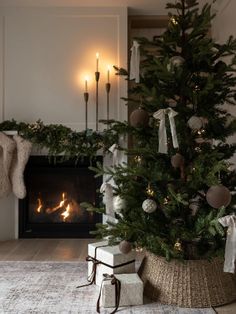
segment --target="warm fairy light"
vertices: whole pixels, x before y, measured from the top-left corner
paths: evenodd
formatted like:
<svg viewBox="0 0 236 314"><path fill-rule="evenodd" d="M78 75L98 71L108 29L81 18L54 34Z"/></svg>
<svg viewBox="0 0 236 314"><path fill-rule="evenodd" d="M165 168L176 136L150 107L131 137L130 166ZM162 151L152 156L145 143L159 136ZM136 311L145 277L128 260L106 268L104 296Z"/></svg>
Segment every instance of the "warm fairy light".
<svg viewBox="0 0 236 314"><path fill-rule="evenodd" d="M149 197L153 197L155 192L154 191L150 186L150 184L149 184L146 190L146 192Z"/></svg>
<svg viewBox="0 0 236 314"><path fill-rule="evenodd" d="M174 249L177 251L181 252L182 250L182 246L180 240L179 242L179 238L174 245Z"/></svg>
<svg viewBox="0 0 236 314"><path fill-rule="evenodd" d="M139 164L142 162L142 157L138 155L134 157L134 161Z"/></svg>
<svg viewBox="0 0 236 314"><path fill-rule="evenodd" d="M178 23L177 19L173 16L170 18L170 22L174 25L178 25Z"/></svg>
<svg viewBox="0 0 236 314"><path fill-rule="evenodd" d="M37 213L40 213L43 206L42 202L40 198L37 199L38 205L38 206L36 210Z"/></svg>
<svg viewBox="0 0 236 314"><path fill-rule="evenodd" d="M167 197L165 197L163 201L163 204L166 205L169 203L169 198Z"/></svg>

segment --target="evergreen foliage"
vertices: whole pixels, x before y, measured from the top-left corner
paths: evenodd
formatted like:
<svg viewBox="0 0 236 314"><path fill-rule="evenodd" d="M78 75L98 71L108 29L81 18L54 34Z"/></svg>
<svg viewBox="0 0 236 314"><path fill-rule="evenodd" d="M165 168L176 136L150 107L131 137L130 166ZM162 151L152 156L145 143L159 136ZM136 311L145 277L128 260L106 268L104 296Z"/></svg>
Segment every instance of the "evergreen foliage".
<svg viewBox="0 0 236 314"><path fill-rule="evenodd" d="M132 141L128 148L122 148L128 156L128 162L106 169L99 167L95 170L98 175L106 174L115 181L114 194L120 196L125 202L120 214L117 214L118 223L99 225L96 232L97 236L109 236L111 242L119 242L124 239L130 241L134 247L142 247L158 255L164 256L168 259L173 258L185 259L208 258L224 253L225 231L218 222L218 218L233 212L236 200L233 194L230 206L214 209L206 202L206 191L213 185L223 184L232 192L236 185L235 171L231 170L227 161L235 153L236 145L227 144L227 138L236 132L236 122L227 111L225 105L236 105L236 55L236 40L231 36L225 44L216 43L210 36L211 23L214 17L211 11L211 5L207 4L200 10L196 0L178 0L167 4L170 20L167 30L162 35L154 37L152 41L142 38L137 39L141 46L140 84L131 84L127 105L139 104L142 98L142 106L150 115L149 126L136 128L126 123L114 122L110 123L110 130L120 134L128 134ZM173 108L178 114L175 118L179 149L173 148L168 120L166 120L168 143L168 154L158 154L158 123L153 117L153 113L160 109L168 108L174 104ZM148 186L155 192L151 198L158 204L157 210L149 214L142 209L142 202L148 198L147 191ZM194 131L188 125L188 121L192 116L203 117L205 122L202 129ZM171 165L171 159L178 151L184 158L184 168L182 172ZM129 80L128 71L122 68L116 68L118 74ZM175 66L171 61L176 55L184 59L181 65ZM191 211L191 200L197 201L197 210ZM180 247L175 245L180 242ZM105 210L95 209L101 212Z"/></svg>

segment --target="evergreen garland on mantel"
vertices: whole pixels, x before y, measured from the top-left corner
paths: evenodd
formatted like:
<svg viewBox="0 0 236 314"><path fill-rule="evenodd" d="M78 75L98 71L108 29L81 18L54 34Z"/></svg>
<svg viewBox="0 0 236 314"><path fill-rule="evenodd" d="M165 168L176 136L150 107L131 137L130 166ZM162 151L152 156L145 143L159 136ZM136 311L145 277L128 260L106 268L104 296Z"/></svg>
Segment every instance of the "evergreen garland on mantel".
<svg viewBox="0 0 236 314"><path fill-rule="evenodd" d="M60 124L53 124L45 125L40 119L33 123L18 122L14 120L8 120L0 123L0 131L6 131L13 130L18 131L19 135L35 144L40 148L44 148L48 149L48 156L56 156L60 155L64 158L74 158L78 159L86 157L93 158L100 153L104 153L108 151L109 147L115 143L118 143L119 138L120 128L118 127L119 131L109 128L101 132L97 132L90 129L78 132ZM109 122L111 125L114 121L110 120Z"/></svg>

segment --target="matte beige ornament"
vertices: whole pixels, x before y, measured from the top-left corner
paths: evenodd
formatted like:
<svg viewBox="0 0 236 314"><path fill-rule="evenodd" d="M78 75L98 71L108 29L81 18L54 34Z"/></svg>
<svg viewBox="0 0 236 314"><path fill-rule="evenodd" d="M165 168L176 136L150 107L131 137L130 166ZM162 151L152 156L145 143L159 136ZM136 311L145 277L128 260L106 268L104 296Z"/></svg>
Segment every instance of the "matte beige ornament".
<svg viewBox="0 0 236 314"><path fill-rule="evenodd" d="M183 167L184 163L184 158L181 154L177 153L175 155L171 157L171 163L174 168L179 168Z"/></svg>
<svg viewBox="0 0 236 314"><path fill-rule="evenodd" d="M145 212L149 213L149 214L154 212L157 208L157 205L155 201L151 199L146 199L142 204L142 208Z"/></svg>
<svg viewBox="0 0 236 314"><path fill-rule="evenodd" d="M212 207L217 209L223 206L226 207L230 204L231 200L231 196L230 192L228 188L222 185L216 185L209 188L206 194L206 199L209 205Z"/></svg>
<svg viewBox="0 0 236 314"><path fill-rule="evenodd" d="M185 59L183 57L179 56L175 56L171 58L170 58L169 62L167 66L167 70L170 71L175 68L177 68L181 66L182 66L185 61Z"/></svg>
<svg viewBox="0 0 236 314"><path fill-rule="evenodd" d="M126 254L127 254L132 250L132 246L131 243L125 240L121 241L119 245L119 250L120 248L121 253Z"/></svg>
<svg viewBox="0 0 236 314"><path fill-rule="evenodd" d="M149 115L147 111L141 108L138 108L131 113L130 118L130 123L132 127L147 127L149 122Z"/></svg>
<svg viewBox="0 0 236 314"><path fill-rule="evenodd" d="M200 130L203 126L203 122L201 117L193 116L188 120L188 122L187 123L190 129L195 130Z"/></svg>

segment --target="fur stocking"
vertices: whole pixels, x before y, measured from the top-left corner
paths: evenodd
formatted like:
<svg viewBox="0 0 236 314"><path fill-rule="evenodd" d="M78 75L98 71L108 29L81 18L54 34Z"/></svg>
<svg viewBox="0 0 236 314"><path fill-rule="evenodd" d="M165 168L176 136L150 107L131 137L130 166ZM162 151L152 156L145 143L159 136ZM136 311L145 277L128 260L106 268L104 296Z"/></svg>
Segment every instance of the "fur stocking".
<svg viewBox="0 0 236 314"><path fill-rule="evenodd" d="M32 146L32 145L29 141L24 139L20 136L16 135L12 138L15 140L16 144L16 149L13 158L11 169L11 179L13 192L18 199L23 199L26 195L26 190L24 182L24 172L26 164L29 158Z"/></svg>
<svg viewBox="0 0 236 314"><path fill-rule="evenodd" d="M7 196L11 191L11 183L9 177L10 173L9 173L13 155L13 152L15 148L16 144L13 140L2 132L0 132L0 198Z"/></svg>

